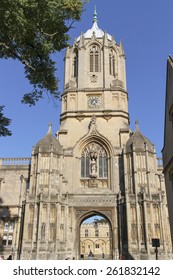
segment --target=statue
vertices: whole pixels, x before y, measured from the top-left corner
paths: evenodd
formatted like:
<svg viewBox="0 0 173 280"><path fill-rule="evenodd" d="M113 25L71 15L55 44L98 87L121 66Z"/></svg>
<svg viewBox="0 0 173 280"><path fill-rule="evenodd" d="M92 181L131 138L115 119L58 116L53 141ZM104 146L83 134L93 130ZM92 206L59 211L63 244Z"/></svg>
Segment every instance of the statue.
<svg viewBox="0 0 173 280"><path fill-rule="evenodd" d="M96 158L93 157L91 160L90 167L90 176L93 177L97 177L97 165Z"/></svg>

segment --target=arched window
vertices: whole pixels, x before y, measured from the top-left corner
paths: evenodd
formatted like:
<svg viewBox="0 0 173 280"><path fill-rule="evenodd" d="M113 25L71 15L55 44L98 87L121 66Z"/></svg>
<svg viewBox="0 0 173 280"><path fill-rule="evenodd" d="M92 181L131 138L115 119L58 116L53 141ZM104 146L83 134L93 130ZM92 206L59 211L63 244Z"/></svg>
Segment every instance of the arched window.
<svg viewBox="0 0 173 280"><path fill-rule="evenodd" d="M75 51L75 55L73 61L73 75L74 77L78 77L78 53L79 52Z"/></svg>
<svg viewBox="0 0 173 280"><path fill-rule="evenodd" d="M111 50L109 56L109 65L110 75L114 76L115 78L115 54L113 50Z"/></svg>
<svg viewBox="0 0 173 280"><path fill-rule="evenodd" d="M90 72L100 72L100 58L99 51L99 47L95 45L92 45L91 49L90 47Z"/></svg>
<svg viewBox="0 0 173 280"><path fill-rule="evenodd" d="M85 150L84 153L81 158L81 177L89 177L89 156L87 152Z"/></svg>
<svg viewBox="0 0 173 280"><path fill-rule="evenodd" d="M81 177L84 178L108 178L108 160L106 152L104 148L98 144L94 142L92 143L90 143L83 151L81 158Z"/></svg>
<svg viewBox="0 0 173 280"><path fill-rule="evenodd" d="M107 158L103 152L104 151L100 151L99 158L99 177L102 178L106 178L108 177L107 162Z"/></svg>
<svg viewBox="0 0 173 280"><path fill-rule="evenodd" d="M5 246L7 245L7 235L5 233L3 236L2 245Z"/></svg>
<svg viewBox="0 0 173 280"><path fill-rule="evenodd" d="M12 245L12 241L13 237L14 236L10 235L8 237L8 245Z"/></svg>
<svg viewBox="0 0 173 280"><path fill-rule="evenodd" d="M12 245L13 234L14 228L14 222L12 221L7 221L9 222L5 222L4 227L4 234L2 240L2 245L4 246L8 245Z"/></svg>
<svg viewBox="0 0 173 280"><path fill-rule="evenodd" d="M4 227L4 233L6 230L6 233L9 229L9 223L7 222L5 222Z"/></svg>
<svg viewBox="0 0 173 280"><path fill-rule="evenodd" d="M9 232L13 232L14 230L14 222L10 222L9 228Z"/></svg>

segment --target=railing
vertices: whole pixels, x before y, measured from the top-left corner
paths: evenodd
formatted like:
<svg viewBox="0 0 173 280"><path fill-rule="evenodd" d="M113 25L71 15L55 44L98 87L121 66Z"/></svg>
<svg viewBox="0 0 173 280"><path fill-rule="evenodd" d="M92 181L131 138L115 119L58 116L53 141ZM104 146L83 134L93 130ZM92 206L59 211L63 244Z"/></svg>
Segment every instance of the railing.
<svg viewBox="0 0 173 280"><path fill-rule="evenodd" d="M25 165L30 165L31 163L31 158L0 158L0 166L16 166L23 165L27 166Z"/></svg>

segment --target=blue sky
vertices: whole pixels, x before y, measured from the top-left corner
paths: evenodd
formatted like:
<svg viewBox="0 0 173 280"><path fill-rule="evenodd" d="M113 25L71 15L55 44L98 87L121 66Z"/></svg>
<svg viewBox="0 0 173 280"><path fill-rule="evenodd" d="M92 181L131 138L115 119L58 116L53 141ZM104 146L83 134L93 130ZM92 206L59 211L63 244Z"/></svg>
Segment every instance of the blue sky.
<svg viewBox="0 0 173 280"><path fill-rule="evenodd" d="M94 7L96 4L98 17L98 25L102 30L106 30L109 34L113 35L118 44L122 39L126 55L127 79L127 85L129 97L130 129L134 130L135 126L135 120L138 119L141 132L153 142L156 147L157 155L161 157L161 150L163 146L164 118L165 95L166 83L166 63L169 54L173 55L172 15L173 7L173 0L167 0L161 1L155 0L90 0L80 22L75 23L73 28L70 33L72 43L74 38L79 36L81 32L89 29L92 25ZM59 119L61 108L60 101L56 104L47 96L33 107L21 104L22 95L31 88L24 76L22 65L16 61L8 60L0 60L0 104L5 106L5 114L12 119L11 129L13 134L11 137L0 137L0 157L30 157L32 148L47 132L49 122L53 123L53 134L59 129ZM63 81L64 69L63 58L66 50L61 51L63 52L57 54L56 58L58 70L58 76L60 80L59 88L62 93L63 89Z"/></svg>

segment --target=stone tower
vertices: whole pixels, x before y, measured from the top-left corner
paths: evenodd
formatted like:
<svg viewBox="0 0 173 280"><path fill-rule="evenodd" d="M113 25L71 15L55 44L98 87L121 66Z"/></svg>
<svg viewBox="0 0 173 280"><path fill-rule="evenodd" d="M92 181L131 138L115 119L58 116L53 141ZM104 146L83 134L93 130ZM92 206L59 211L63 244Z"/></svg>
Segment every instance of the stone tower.
<svg viewBox="0 0 173 280"><path fill-rule="evenodd" d="M129 129L128 96L126 82L126 76L125 55L122 43L118 44L113 37L99 28L97 22L97 15L95 10L92 28L81 34L74 42L73 46L67 48L65 59L65 68L64 91L62 95L62 110L60 120L60 128L56 135L57 138L53 137L50 125L47 135L33 148L30 177L30 190L26 197L25 212L23 219L21 243L19 254L20 259L63 259L68 256L80 259L81 255L80 246L80 226L85 219L94 215L100 215L109 222L110 232L110 259L126 258L131 259L155 259L155 254L152 245L152 238L160 239L159 257L163 259L170 259L171 245L164 183L161 180L162 169L157 164L155 149L149 140L143 136L136 122L136 130L133 134Z"/></svg>

